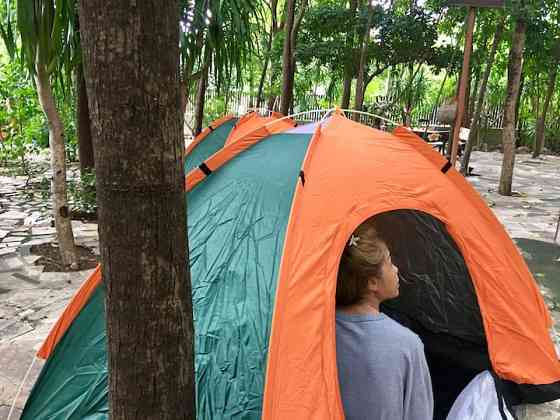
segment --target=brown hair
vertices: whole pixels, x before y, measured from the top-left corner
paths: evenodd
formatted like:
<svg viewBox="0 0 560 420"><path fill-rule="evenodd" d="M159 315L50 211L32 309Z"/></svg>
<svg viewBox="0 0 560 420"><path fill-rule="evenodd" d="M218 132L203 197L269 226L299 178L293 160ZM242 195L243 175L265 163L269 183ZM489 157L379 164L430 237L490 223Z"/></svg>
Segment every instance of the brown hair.
<svg viewBox="0 0 560 420"><path fill-rule="evenodd" d="M372 217L361 224L354 232L352 236L347 243L343 252L339 268L337 280L336 301L336 306L345 306L357 303L364 297L368 284L372 277L380 278L382 265L386 255L387 246L377 233Z"/></svg>

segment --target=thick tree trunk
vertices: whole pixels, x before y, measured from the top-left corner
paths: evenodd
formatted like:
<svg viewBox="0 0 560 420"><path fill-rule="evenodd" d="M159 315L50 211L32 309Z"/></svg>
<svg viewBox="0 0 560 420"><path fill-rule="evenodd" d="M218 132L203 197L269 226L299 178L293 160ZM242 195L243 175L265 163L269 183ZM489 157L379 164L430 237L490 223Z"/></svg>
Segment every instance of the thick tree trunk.
<svg viewBox="0 0 560 420"><path fill-rule="evenodd" d="M508 69L508 78L504 111L503 135L502 139L503 147L503 160L498 190L501 195L511 195L512 188L513 172L515 162L516 106L519 93L520 82L523 64L523 54L527 24L523 18L519 17L516 22L510 51Z"/></svg>
<svg viewBox="0 0 560 420"><path fill-rule="evenodd" d="M197 90L195 105L195 129L194 133L196 137L202 130L204 112L205 100L206 91L208 82L208 75L210 63L211 52L211 48L208 44L205 49L203 62L203 66L200 77Z"/></svg>
<svg viewBox="0 0 560 420"><path fill-rule="evenodd" d="M541 114L538 117L536 125L536 129L535 144L532 156L534 158L538 157L542 152L544 146L545 136L545 124L546 118L552 97L554 96L556 80L558 72L558 64L554 62L554 66L551 71L549 79L547 86L547 91Z"/></svg>
<svg viewBox="0 0 560 420"><path fill-rule="evenodd" d="M61 119L58 112L50 83L49 76L45 67L37 64L36 73L36 82L39 100L47 119L49 132L49 140L51 159L51 168L53 173L51 185L53 201L53 211L57 237L62 263L67 267L74 269L78 269L77 262L78 262L70 216L70 211L67 200L66 171L66 160L64 140L64 131Z"/></svg>
<svg viewBox="0 0 560 420"><path fill-rule="evenodd" d="M371 3L368 2L367 10L368 14L366 27L363 36L360 53L360 59L357 77L356 81L355 98L354 109L358 111L362 110L365 93L364 89L365 81L365 69L368 59L367 54L369 43L369 34L371 26L372 18L372 10Z"/></svg>
<svg viewBox="0 0 560 420"><path fill-rule="evenodd" d="M468 170L470 158L474 144L477 138L480 125L480 120L484 104L488 81L494 62L497 50L501 42L505 21L503 17L498 23L495 31L493 43L481 81L478 92L475 109L473 115L468 139L465 148L461 163L461 173L464 175L468 175Z"/></svg>
<svg viewBox="0 0 560 420"><path fill-rule="evenodd" d="M102 0L81 0L79 14L96 159L100 241L104 283L107 288L106 300L109 380L109 416L112 420L151 419L195 419L192 306L188 262L183 163L183 142L180 109L179 57L179 0L146 0L134 4Z"/></svg>
<svg viewBox="0 0 560 420"><path fill-rule="evenodd" d="M291 37L295 19L295 0L286 0L286 24L284 28L285 34L283 50L282 75L282 92L280 110L284 115L288 115L293 96L293 81L294 77L292 60L293 58Z"/></svg>
<svg viewBox="0 0 560 420"><path fill-rule="evenodd" d="M80 170L82 175L93 170L94 168L94 156L88 102L86 87L82 67L80 64L76 72L77 80L77 126L79 149Z"/></svg>

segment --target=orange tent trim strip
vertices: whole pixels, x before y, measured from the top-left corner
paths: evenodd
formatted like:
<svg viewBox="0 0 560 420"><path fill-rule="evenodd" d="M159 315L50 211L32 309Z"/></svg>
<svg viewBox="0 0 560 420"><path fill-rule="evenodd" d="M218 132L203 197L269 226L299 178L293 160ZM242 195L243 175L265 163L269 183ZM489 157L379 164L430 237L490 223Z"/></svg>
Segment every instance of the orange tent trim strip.
<svg viewBox="0 0 560 420"><path fill-rule="evenodd" d="M185 151L185 156L189 154L195 147L207 137L209 133L216 129L228 121L229 121L235 117L230 114L222 117L214 121L200 133L196 136L194 140L188 145Z"/></svg>
<svg viewBox="0 0 560 420"><path fill-rule="evenodd" d="M101 267L99 264L95 270L80 288L66 308L50 332L48 336L39 350L37 356L46 360L50 355L60 340L64 335L77 316L89 300L90 297L102 280Z"/></svg>

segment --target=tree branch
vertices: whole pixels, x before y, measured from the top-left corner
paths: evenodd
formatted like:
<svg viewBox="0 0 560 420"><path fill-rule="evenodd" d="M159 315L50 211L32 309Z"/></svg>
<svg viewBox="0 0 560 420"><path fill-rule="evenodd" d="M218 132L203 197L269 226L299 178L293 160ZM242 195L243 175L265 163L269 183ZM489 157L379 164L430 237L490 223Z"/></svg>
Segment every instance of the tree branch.
<svg viewBox="0 0 560 420"><path fill-rule="evenodd" d="M383 73L386 69L390 67L390 65L389 64L385 64L380 67L378 66L376 66L376 70L370 75L369 74L366 78L366 82L364 88L366 88L373 79Z"/></svg>

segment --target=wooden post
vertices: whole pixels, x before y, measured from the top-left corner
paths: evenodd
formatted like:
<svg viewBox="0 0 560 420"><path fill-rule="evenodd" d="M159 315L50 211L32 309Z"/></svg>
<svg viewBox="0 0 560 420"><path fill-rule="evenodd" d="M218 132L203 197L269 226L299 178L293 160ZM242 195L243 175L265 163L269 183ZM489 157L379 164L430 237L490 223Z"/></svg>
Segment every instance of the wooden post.
<svg viewBox="0 0 560 420"><path fill-rule="evenodd" d="M451 155L451 162L454 168L456 162L459 142L459 135L464 113L465 107L466 84L469 79L470 67L470 59L472 47L474 27L476 14L476 8L472 6L469 6L468 11L467 24L465 40L464 55L461 77L459 87L459 92L457 104L457 110L453 133Z"/></svg>

